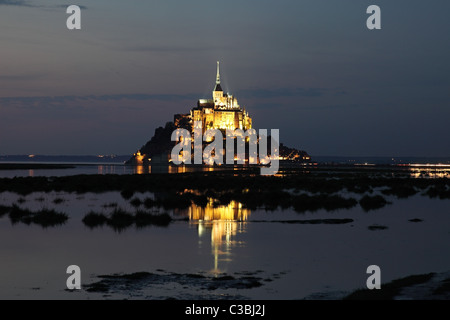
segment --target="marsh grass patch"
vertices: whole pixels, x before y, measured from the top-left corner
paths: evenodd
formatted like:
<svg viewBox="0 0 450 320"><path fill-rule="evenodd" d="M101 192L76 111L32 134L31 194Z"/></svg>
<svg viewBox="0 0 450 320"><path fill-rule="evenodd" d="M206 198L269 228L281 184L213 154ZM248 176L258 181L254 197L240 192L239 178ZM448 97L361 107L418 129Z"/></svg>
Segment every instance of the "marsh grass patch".
<svg viewBox="0 0 450 320"><path fill-rule="evenodd" d="M172 221L171 216L167 213L157 213L159 214L150 213L144 210L137 210L134 214L126 211L121 208L115 208L113 212L109 215L92 211L85 215L82 221L86 226L92 229L106 225L111 227L116 231L120 232L134 225L137 228L142 228L148 226L154 226L167 227Z"/></svg>
<svg viewBox="0 0 450 320"><path fill-rule="evenodd" d="M376 210L381 208L385 206L389 203L383 196L379 195L372 196L366 195L360 199L359 203L363 210L367 212L372 210Z"/></svg>
<svg viewBox="0 0 450 320"><path fill-rule="evenodd" d="M21 208L14 204L9 210L8 214L12 224L23 223L28 225L32 224L36 224L41 226L45 228L57 226L65 224L68 219L67 214L59 212L53 209L43 208L37 211L32 211L28 209Z"/></svg>

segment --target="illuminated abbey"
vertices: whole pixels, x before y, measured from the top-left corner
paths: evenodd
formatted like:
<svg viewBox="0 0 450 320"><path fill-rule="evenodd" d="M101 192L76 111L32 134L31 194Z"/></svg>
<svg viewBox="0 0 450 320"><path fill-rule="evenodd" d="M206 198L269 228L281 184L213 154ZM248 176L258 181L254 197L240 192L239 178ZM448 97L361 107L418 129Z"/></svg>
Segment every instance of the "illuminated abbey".
<svg viewBox="0 0 450 320"><path fill-rule="evenodd" d="M201 121L203 134L207 129L219 129L224 131L227 129L233 130L237 129L241 129L245 131L252 128L252 119L245 110L245 108L241 108L236 99L232 94L224 93L220 83L220 65L217 61L217 68L216 83L212 95L212 99L200 99L197 103L197 107L193 108L189 114L178 114L174 116L174 123L176 127L183 127L191 129L194 121Z"/></svg>
<svg viewBox="0 0 450 320"><path fill-rule="evenodd" d="M167 122L165 126L156 128L154 136L131 157L126 163L129 164L151 164L161 163L166 164L170 163L171 152L176 143L172 139L172 133L177 129L185 129L194 135L194 124L201 123L202 129L202 136L208 129L219 129L225 138L226 131L240 129L245 132L253 128L252 120L245 108L240 106L236 98L232 95L224 92L221 86L220 75L220 65L217 61L217 69L216 82L213 90L211 99L199 99L196 106L191 109L189 113L185 114L174 114L174 122ZM279 150L279 159L284 160L306 162L310 162L312 158L304 151L286 147L281 142ZM249 143L248 136L245 143ZM204 148L208 143L203 143Z"/></svg>

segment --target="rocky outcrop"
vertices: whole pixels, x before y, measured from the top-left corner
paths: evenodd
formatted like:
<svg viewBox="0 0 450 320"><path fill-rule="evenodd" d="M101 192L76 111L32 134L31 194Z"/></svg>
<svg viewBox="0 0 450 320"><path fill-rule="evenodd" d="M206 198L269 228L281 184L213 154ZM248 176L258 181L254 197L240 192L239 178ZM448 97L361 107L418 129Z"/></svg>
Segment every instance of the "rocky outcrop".
<svg viewBox="0 0 450 320"><path fill-rule="evenodd" d="M133 155L125 164L137 164L148 163L152 157L170 154L172 149L175 145L175 142L171 141L171 137L172 133L176 128L173 122L167 122L164 127L158 127L155 131L154 136Z"/></svg>
<svg viewBox="0 0 450 320"><path fill-rule="evenodd" d="M126 163L129 164L146 164L150 163L150 160L161 162L167 162L167 161L172 149L176 143L170 139L174 130L178 128L185 128L187 127L180 124L177 126L172 122L167 122L165 126L157 128L153 137L132 156ZM288 147L281 143L280 142L279 152L280 158L283 160L295 162L310 162L311 158L306 151Z"/></svg>

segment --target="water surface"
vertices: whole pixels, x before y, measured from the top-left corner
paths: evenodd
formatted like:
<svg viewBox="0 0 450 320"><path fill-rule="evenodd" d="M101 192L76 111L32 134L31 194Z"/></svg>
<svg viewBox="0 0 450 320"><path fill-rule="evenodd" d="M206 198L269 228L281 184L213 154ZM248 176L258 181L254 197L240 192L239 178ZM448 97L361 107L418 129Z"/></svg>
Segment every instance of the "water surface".
<svg viewBox="0 0 450 320"><path fill-rule="evenodd" d="M394 203L376 211L365 212L358 206L349 210L327 211L299 214L290 209L273 211L257 210L251 211L234 201L227 206L207 205L204 209L194 205L187 209L169 212L176 220L166 227L151 226L143 228L130 227L119 232L108 226L91 229L81 222L85 214L91 210L108 214L117 206L131 212L136 209L117 192L97 194L35 193L25 196L5 192L0 194L0 205L6 205L21 202L20 207L36 210L43 207L56 209L69 215L68 223L58 227L44 228L38 225L12 224L7 215L0 218L0 298L55 298L74 299L97 298L148 298L161 299L170 297L185 299L236 297L254 299L271 299L338 298L348 292L365 285L367 265L376 264L381 267L383 283L409 274L450 271L450 219L447 200L430 199L419 195L406 199L390 199ZM216 277L226 274L235 277L244 274L250 274L261 278L262 287L247 289L202 290L190 285L181 286L176 283L159 284L144 290L119 290L105 295L83 291L72 293L65 290L66 267L74 263L82 268L82 284L88 284L99 280L97 275L140 272L194 274ZM350 218L354 222L335 225L285 223L294 220L323 219L337 219ZM386 226L388 229L371 231L368 226ZM151 194L135 194L140 198L151 197ZM413 219L423 220L419 222L409 222Z"/></svg>

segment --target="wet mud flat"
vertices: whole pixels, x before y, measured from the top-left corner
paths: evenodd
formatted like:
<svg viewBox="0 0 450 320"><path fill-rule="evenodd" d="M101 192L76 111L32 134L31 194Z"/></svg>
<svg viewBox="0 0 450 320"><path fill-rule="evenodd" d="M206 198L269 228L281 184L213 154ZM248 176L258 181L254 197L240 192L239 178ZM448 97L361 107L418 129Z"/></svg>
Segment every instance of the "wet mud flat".
<svg viewBox="0 0 450 320"><path fill-rule="evenodd" d="M95 281L87 285L83 286L82 290L88 294L97 294L103 298L112 299L120 298L131 299L182 300L191 299L200 300L204 299L225 300L243 300L250 299L245 295L250 290L261 287L270 282L275 281L284 275L284 272L268 275L261 270L253 272L245 271L232 274L223 274L212 276L204 274L183 274L158 270L154 272L140 272L125 274L97 275ZM450 271L442 273L432 273L411 275L382 284L380 290L358 289L352 292L332 292L316 293L303 299L308 300L431 300L450 300ZM65 290L72 293L77 291Z"/></svg>
<svg viewBox="0 0 450 320"><path fill-rule="evenodd" d="M449 272L439 273L433 273L413 275L394 280L386 284L381 285L381 289L377 290L359 289L346 296L343 297L344 300L450 300L450 270Z"/></svg>
<svg viewBox="0 0 450 320"><path fill-rule="evenodd" d="M231 299L237 299L242 300L249 299L245 294L250 290L264 286L265 284L276 280L283 276L284 272L272 274L268 274L261 270L237 272L231 274L221 273L223 274L212 275L205 273L175 273L159 269L154 272L139 272L127 274L122 274L100 275L96 276L93 282L82 287L82 290L89 294L99 294L103 298L109 298L114 299L118 297L129 299L159 299L163 300L178 299L193 299L197 300L208 299L224 300ZM76 294L77 291L65 290Z"/></svg>

